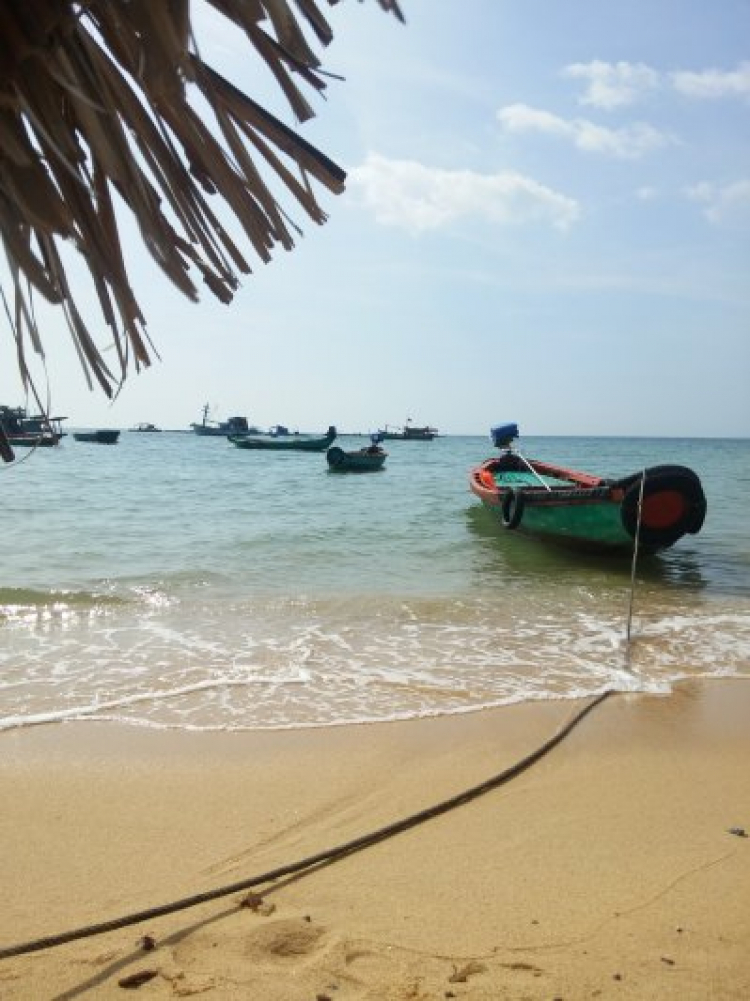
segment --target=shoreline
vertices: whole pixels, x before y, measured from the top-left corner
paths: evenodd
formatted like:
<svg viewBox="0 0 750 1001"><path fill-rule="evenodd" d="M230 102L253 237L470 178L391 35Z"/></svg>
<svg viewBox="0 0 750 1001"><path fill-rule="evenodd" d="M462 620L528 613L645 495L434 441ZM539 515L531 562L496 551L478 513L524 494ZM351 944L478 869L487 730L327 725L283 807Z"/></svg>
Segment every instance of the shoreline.
<svg viewBox="0 0 750 1001"><path fill-rule="evenodd" d="M156 971L140 990L157 998L206 993L211 999L255 996L270 999L531 998L743 998L750 995L750 839L731 834L732 827L750 830L750 681L730 679L683 683L669 696L618 694L596 707L553 752L511 782L451 812L332 864L275 883L256 910L236 906L241 893L99 936L0 962L0 995L5 998L121 997L120 979L138 971ZM7 889L0 919L0 948L119 916L239 881L355 838L482 782L518 761L555 733L584 702L533 702L456 716L322 729L200 733L154 731L103 723L37 727L1 734L0 884ZM144 953L137 943L152 935L158 948Z"/></svg>

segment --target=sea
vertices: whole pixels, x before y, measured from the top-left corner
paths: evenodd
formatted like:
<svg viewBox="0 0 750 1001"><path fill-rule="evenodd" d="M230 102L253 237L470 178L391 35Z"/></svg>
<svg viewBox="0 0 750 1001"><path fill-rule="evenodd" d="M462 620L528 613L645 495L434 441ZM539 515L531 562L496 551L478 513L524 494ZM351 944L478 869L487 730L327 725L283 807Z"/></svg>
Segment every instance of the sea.
<svg viewBox="0 0 750 1001"><path fill-rule="evenodd" d="M622 476L656 464L684 463L700 474L709 506L703 530L655 556L615 559L578 554L521 536L497 523L468 489L468 470L494 452L488 437L444 435L430 442L388 441L384 470L363 474L330 473L324 455L240 450L223 438L201 438L189 432L123 433L115 446L76 442L69 434L56 449L40 449L0 468L3 513L0 558L0 729L106 722L142 727L200 731L319 727L469 712L523 701L579 698L610 690L668 694L681 679L750 677L750 440L529 437L519 443L523 454L606 476ZM351 435L338 440L343 448L361 447L368 438Z"/></svg>

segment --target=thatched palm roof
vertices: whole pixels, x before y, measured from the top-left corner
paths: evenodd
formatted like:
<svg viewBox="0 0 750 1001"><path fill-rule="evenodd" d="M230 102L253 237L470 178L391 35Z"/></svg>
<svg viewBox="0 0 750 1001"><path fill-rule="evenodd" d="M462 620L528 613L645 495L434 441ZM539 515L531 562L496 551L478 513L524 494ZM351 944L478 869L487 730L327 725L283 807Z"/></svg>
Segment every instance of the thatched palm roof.
<svg viewBox="0 0 750 1001"><path fill-rule="evenodd" d="M239 222L254 256L267 263L276 244L291 250L297 230L260 175L262 169L282 180L291 199L317 224L326 220L310 185L314 180L333 193L343 190L344 171L202 60L192 34L190 0L5 0L0 5L0 229L10 268L12 291L7 303L24 381L30 379L26 358L29 348L44 354L30 303L32 289L63 309L90 385L94 379L110 397L130 368L149 364L153 353L142 314L129 283L113 194L117 193L134 216L150 256L188 298L197 299L196 274L221 301L229 302L241 276L251 270L243 251L232 241L210 203L225 205ZM331 42L332 32L323 15L324 0L193 0L210 4L246 36L249 52L267 64L300 124L314 114L299 84L321 91L327 85L309 36L321 47ZM114 371L107 365L73 296L60 251L60 241L69 241L86 263L119 361ZM210 105L215 121L204 122L194 107L198 95ZM377 0L380 6L403 20L398 0Z"/></svg>

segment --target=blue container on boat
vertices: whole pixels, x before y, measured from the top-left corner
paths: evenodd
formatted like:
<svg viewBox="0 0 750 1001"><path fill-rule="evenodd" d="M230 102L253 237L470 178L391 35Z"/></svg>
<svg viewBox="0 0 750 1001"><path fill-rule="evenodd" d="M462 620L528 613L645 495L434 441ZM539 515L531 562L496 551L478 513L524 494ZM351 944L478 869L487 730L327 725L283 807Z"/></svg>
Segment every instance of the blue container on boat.
<svg viewBox="0 0 750 1001"><path fill-rule="evenodd" d="M509 448L513 440L519 436L518 424L514 423L499 425L491 428L491 437L494 445L499 448Z"/></svg>

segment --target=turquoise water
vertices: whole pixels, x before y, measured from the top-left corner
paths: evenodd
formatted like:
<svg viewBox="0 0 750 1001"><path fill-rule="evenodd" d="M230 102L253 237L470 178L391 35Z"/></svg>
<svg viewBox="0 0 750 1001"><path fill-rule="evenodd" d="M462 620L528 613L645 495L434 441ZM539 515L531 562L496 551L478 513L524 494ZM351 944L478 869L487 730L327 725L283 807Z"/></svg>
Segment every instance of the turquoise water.
<svg viewBox="0 0 750 1001"><path fill-rule="evenodd" d="M622 475L659 463L686 463L701 475L709 502L704 530L637 566L629 651L625 641L631 594L631 562L576 555L517 535L498 526L468 490L468 469L494 452L484 437L444 437L431 442L389 442L385 470L367 475L329 475L323 454L245 452L220 439L180 433L122 434L117 446L77 443L68 435L60 448L40 450L17 464L0 467L4 517L0 587L0 728L76 720L109 720L156 727L231 729L326 725L466 711L528 699L572 698L609 688L666 693L678 678L750 675L750 536L747 499L750 484L749 440L529 438L520 443L526 455L605 475ZM342 437L342 447L360 447L364 439Z"/></svg>

